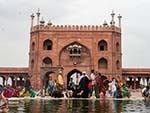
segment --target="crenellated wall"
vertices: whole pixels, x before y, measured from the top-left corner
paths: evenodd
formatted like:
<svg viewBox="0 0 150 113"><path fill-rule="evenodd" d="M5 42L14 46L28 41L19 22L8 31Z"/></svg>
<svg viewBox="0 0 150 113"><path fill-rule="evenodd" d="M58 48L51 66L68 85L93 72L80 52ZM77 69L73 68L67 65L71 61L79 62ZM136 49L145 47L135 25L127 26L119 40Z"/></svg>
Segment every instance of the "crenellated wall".
<svg viewBox="0 0 150 113"><path fill-rule="evenodd" d="M37 26L33 26L31 29L31 32L40 31L75 31L79 32L81 31L88 32L86 31L90 32L89 31L97 32L104 31L108 32L108 31L112 32L113 31L120 33L121 33L121 29L118 27L110 25L111 26L107 25L98 25L100 26L96 25L35 25Z"/></svg>

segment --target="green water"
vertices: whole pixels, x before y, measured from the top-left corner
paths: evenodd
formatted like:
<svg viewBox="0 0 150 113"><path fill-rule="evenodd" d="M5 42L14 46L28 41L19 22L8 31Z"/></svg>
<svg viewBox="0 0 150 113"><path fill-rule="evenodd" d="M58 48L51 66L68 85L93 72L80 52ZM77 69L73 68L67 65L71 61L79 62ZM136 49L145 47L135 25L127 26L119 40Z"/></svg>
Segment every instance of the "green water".
<svg viewBox="0 0 150 113"><path fill-rule="evenodd" d="M25 99L27 100L23 100L15 101L13 104L13 100L9 105L9 112L7 113L150 113L150 103L149 101L139 100L103 100L79 99L50 99L52 100L40 99L35 100L29 99Z"/></svg>

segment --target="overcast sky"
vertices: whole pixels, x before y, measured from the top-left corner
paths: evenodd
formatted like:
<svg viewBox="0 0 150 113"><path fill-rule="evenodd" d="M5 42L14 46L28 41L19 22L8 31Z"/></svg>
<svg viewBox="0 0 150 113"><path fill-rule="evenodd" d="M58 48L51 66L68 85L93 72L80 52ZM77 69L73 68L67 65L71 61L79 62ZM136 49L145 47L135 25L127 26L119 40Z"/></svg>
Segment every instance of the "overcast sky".
<svg viewBox="0 0 150 113"><path fill-rule="evenodd" d="M30 37L29 35L30 31L30 17L31 13L37 12L37 9L40 8L42 14L40 15L44 17L46 23L50 18L54 24L73 24L96 25L102 25L105 19L109 23L111 19L110 14L113 8L114 12L115 10L116 16L121 13L122 17L122 51L123 67L150 67L150 26L150 0L0 0L0 67L11 66L18 66L16 67L24 66L28 66L29 41ZM116 22L117 24L117 19Z"/></svg>

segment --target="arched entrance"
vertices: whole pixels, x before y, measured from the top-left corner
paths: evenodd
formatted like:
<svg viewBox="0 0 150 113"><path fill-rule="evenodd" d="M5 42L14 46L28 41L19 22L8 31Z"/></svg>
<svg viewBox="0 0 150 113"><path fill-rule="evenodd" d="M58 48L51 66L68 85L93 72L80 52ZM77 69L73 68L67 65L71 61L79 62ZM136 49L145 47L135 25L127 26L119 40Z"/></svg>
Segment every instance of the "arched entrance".
<svg viewBox="0 0 150 113"><path fill-rule="evenodd" d="M74 79L78 76L76 75L79 74L81 75L82 74L81 71L80 71L76 69L75 69L71 71L67 74L67 87L69 82L69 81L72 76L73 80L74 81L76 80Z"/></svg>
<svg viewBox="0 0 150 113"><path fill-rule="evenodd" d="M64 68L57 66L59 67L41 67L41 79L43 83L42 84L42 88L45 88L43 87L47 84L45 84L46 80L48 80L48 75L51 74L52 74L53 79L55 80L57 76L55 75L59 75L57 74L61 71L62 73L63 69Z"/></svg>

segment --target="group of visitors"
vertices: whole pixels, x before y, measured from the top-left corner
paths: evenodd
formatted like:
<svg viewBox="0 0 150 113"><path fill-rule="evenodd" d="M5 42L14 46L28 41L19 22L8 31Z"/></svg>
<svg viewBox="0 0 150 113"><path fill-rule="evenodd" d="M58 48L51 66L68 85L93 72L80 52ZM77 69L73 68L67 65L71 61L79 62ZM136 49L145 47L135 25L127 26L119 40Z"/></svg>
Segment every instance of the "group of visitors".
<svg viewBox="0 0 150 113"><path fill-rule="evenodd" d="M31 85L30 78L31 77L26 77L26 79L24 83L24 86L20 87L22 86L18 86L14 87L9 84L8 84L5 86L0 85L0 90L4 96L8 98L13 97L22 97L26 96L35 97L36 95L36 94Z"/></svg>
<svg viewBox="0 0 150 113"><path fill-rule="evenodd" d="M70 96L77 98L75 97L81 98L79 97L86 98L97 98L112 97L116 98L129 97L131 96L129 91L125 84L124 85L120 78L121 77L113 78L112 77L112 81L109 81L106 76L101 75L101 73L96 72L93 70L91 70L91 72L88 76L87 73L84 71L80 76L79 72L77 75L76 73L76 77L70 77L70 80L68 84L68 90L73 94Z"/></svg>
<svg viewBox="0 0 150 113"><path fill-rule="evenodd" d="M122 81L119 76L115 79L116 78L112 78L112 81L107 85L109 85L108 92L108 96L112 96L114 98L119 98L128 97L128 99L131 95L131 94L128 88L127 87Z"/></svg>
<svg viewBox="0 0 150 113"><path fill-rule="evenodd" d="M85 98L99 98L110 97L119 98L126 97L130 97L130 93L128 89L125 84L124 85L120 78L121 77L113 78L112 77L112 81L110 81L103 75L101 75L101 73L96 72L93 70L91 70L90 74L88 74L84 71L81 73L77 73L71 76L70 77L68 81L67 86L65 86L64 79L62 73L59 73L55 79L53 77L50 73L47 77L47 79L46 84L43 91L42 89L40 93L35 92L31 86L30 77L28 77L25 79L24 86L23 88L19 87L20 86L14 88L8 84L7 86L3 87L1 86L2 91L3 89L3 94L4 96L9 98L12 97L22 97L26 96L35 97L36 95L45 96L58 97L62 97Z"/></svg>

